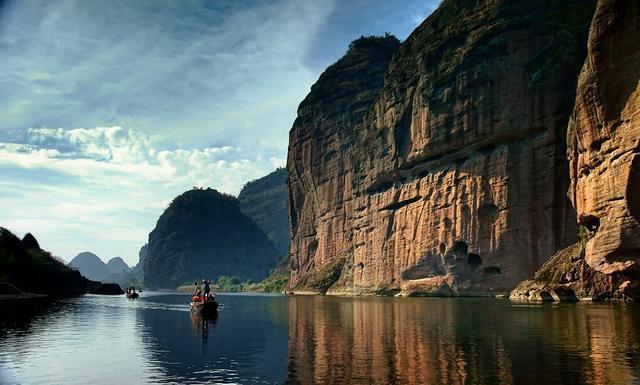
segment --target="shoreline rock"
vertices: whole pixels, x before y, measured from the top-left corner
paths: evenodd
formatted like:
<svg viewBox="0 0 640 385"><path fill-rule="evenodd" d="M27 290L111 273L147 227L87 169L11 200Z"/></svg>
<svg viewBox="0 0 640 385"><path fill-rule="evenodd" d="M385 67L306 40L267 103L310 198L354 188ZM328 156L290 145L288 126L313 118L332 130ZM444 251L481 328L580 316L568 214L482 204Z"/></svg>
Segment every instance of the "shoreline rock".
<svg viewBox="0 0 640 385"><path fill-rule="evenodd" d="M100 283L94 289L89 290L89 294L108 295L121 295L125 293L119 285L115 283Z"/></svg>
<svg viewBox="0 0 640 385"><path fill-rule="evenodd" d="M632 301L640 297L640 284L637 280L633 280L623 274L608 275L600 272L589 265L585 258L585 244L580 242L565 248L556 254L538 270L533 278L522 282L510 293L509 299L537 302L561 301L565 302L586 301Z"/></svg>

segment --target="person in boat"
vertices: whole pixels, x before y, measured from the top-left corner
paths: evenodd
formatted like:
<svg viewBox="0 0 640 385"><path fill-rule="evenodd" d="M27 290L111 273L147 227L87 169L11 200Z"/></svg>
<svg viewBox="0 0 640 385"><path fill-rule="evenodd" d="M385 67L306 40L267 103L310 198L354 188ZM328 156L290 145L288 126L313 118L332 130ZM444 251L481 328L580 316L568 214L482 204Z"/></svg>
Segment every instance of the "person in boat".
<svg viewBox="0 0 640 385"><path fill-rule="evenodd" d="M194 281L194 290L193 295L197 297L203 296L202 295L202 290L198 282L196 281Z"/></svg>
<svg viewBox="0 0 640 385"><path fill-rule="evenodd" d="M205 300L207 300L210 294L210 281L203 279L202 281L204 288L204 292Z"/></svg>

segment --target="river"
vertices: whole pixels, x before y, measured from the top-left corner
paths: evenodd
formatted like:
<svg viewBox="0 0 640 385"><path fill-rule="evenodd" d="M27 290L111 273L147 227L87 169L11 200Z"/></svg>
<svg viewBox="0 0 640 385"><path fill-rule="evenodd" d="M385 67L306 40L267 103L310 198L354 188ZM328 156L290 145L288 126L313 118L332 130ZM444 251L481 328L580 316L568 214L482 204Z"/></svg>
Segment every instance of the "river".
<svg viewBox="0 0 640 385"><path fill-rule="evenodd" d="M640 306L620 304L526 304L495 299L294 297L266 295L219 294L220 311L217 320L204 320L188 312L188 294L145 292L135 301L123 297L91 296L60 300L38 311L26 312L3 308L0 318L0 384L209 384L332 384L640 384Z"/></svg>

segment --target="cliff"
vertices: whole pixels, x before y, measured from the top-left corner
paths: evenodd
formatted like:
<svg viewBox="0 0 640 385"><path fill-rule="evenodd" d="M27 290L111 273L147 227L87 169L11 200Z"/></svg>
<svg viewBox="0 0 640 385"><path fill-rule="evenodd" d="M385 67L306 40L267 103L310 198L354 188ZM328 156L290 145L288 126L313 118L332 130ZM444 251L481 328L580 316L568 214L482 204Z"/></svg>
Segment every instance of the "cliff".
<svg viewBox="0 0 640 385"><path fill-rule="evenodd" d="M351 252L352 246L350 235L353 231L351 221L352 211L352 165L351 160L354 155L356 138L355 125L362 122L364 115L371 107L384 81L384 72L399 43L393 36L383 38L362 38L354 42L345 56L325 70L299 107L298 114L289 135L289 148L287 161L289 201L289 219L292 237L291 254L292 286L299 285L305 274L310 274L346 254Z"/></svg>
<svg viewBox="0 0 640 385"><path fill-rule="evenodd" d="M41 249L36 240L31 234L27 234L22 241L7 229L0 227L0 282L7 282L14 285L27 292L58 296L83 294L96 284L90 281L55 258L48 252Z"/></svg>
<svg viewBox="0 0 640 385"><path fill-rule="evenodd" d="M567 266L580 274L567 273L567 268L555 268L564 281L539 271L533 280L525 282L512 293L513 298L541 299L537 293L570 290L578 299L640 299L640 65L640 6L637 2L620 0L600 0L591 25L588 43L588 55L579 77L574 111L569 122L567 152L570 163L570 196L575 206L585 242L578 251L573 252L573 263Z"/></svg>
<svg viewBox="0 0 640 385"><path fill-rule="evenodd" d="M325 71L301 105L291 131L288 163L292 238L291 286L302 291L325 292L307 282L329 282L327 293L401 293L407 295L475 295L504 293L534 273L552 254L578 240L574 212L566 193L569 187L569 166L566 156L566 125L574 104L576 80L586 53L586 37L596 1L474 1L446 0L399 48L387 66L391 53L377 56L386 60L357 60L362 51L352 48L343 59Z"/></svg>
<svg viewBox="0 0 640 385"><path fill-rule="evenodd" d="M285 168L280 168L275 171L263 177L250 182L246 183L238 196L241 211L246 215L251 218L273 243L276 249L281 256L285 255L289 252L290 242L289 227L287 207L287 172Z"/></svg>
<svg viewBox="0 0 640 385"><path fill-rule="evenodd" d="M195 189L186 192L174 199L159 219L154 229L149 235L147 251L143 266L145 286L156 288L175 288L185 282L204 277L214 279L222 275L258 280L264 278L277 261L277 252L270 241L251 219L240 212L238 200L232 196L223 194L211 189Z"/></svg>
<svg viewBox="0 0 640 385"><path fill-rule="evenodd" d="M571 197L575 205L579 221L589 232L589 239L586 245L585 255L587 262L597 270L607 274L614 274L629 270L638 270L640 261L640 68L640 5L635 1L614 0L600 0L592 23L588 46L588 55L579 79L575 109L570 121L568 137L571 180Z"/></svg>

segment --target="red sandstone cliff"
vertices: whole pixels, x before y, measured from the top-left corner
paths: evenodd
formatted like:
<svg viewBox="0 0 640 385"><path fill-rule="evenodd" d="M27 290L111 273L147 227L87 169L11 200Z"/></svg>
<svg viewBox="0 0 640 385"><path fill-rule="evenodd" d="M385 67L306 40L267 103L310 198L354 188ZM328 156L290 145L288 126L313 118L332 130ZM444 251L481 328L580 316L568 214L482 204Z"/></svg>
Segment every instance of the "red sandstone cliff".
<svg viewBox="0 0 640 385"><path fill-rule="evenodd" d="M288 162L292 237L292 287L304 290L334 293L389 293L455 295L505 292L537 270L553 253L576 240L575 214L565 193L569 187L569 167L566 158L566 126L574 101L576 80L585 56L586 39L595 1L475 1L447 0L402 44L388 66L381 84L385 61L357 61L351 52L324 73L299 108L299 116L291 130Z"/></svg>
<svg viewBox="0 0 640 385"><path fill-rule="evenodd" d="M532 280L523 283L512 294L513 298L541 299L547 294L569 289L579 298L605 299L609 298L640 299L640 5L637 1L615 0L600 0L591 25L588 43L588 55L579 78L574 112L569 122L568 139L568 153L571 183L569 194L576 208L578 221L583 227L584 238L581 246L577 251L566 250L572 255L571 264L566 257L564 263L553 263L554 277L539 271ZM557 256L558 262L563 259Z"/></svg>
<svg viewBox="0 0 640 385"><path fill-rule="evenodd" d="M380 38L363 38L354 42L345 56L325 71L299 107L298 116L290 132L289 150L287 163L289 194L289 213L292 234L291 253L291 267L297 284L301 278L301 274L316 271L326 264L333 262L351 251L352 183L351 179L353 151L363 151L355 144L356 136L354 129L369 109L383 84L384 72L399 43L394 37ZM319 284L310 284L316 290Z"/></svg>
<svg viewBox="0 0 640 385"><path fill-rule="evenodd" d="M571 197L577 211L579 222L589 230L590 238L586 245L586 260L594 269L609 274L639 267L640 258L640 4L636 1L613 0L601 0L592 23L588 45L588 56L579 79L575 109L570 121L568 139L571 180Z"/></svg>

